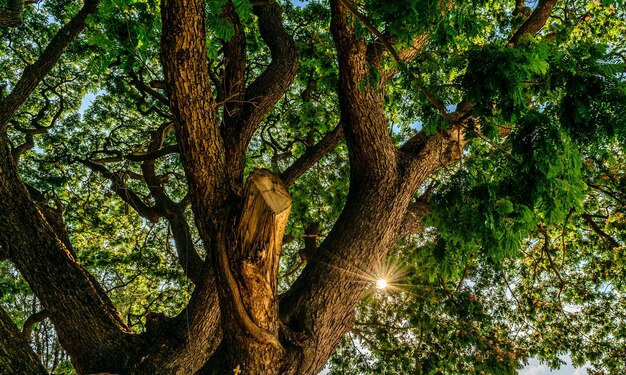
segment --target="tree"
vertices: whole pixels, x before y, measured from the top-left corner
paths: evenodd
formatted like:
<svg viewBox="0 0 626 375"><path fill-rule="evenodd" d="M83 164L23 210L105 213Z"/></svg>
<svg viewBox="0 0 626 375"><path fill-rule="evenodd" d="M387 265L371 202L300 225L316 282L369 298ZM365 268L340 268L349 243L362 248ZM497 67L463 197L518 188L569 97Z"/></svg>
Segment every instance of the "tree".
<svg viewBox="0 0 626 375"><path fill-rule="evenodd" d="M270 0L164 1L87 0L83 2L47 0L36 6L11 2L2 10L2 93L0 104L0 249L3 310L0 315L0 370L46 373L26 344L29 339L47 370L87 373L155 374L195 373L317 374L327 365L339 372L512 373L532 355L558 366L562 353L570 353L578 365L589 361L599 373L624 371L624 278L626 207L623 146L626 139L625 18L623 2L541 0L535 4L483 1L312 2L305 7ZM88 110L80 109L86 92L95 97ZM389 287L375 292L378 278L387 280Z"/></svg>

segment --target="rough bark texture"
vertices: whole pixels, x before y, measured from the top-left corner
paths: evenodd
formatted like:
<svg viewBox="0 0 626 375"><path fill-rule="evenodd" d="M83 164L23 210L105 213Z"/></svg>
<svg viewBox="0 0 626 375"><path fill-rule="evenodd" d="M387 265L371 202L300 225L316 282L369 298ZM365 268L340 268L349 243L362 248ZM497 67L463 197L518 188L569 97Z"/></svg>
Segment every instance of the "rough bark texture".
<svg viewBox="0 0 626 375"><path fill-rule="evenodd" d="M44 375L48 373L43 367L35 354L29 346L24 336L13 323L11 319L1 307L0 310L0 373L7 374Z"/></svg>
<svg viewBox="0 0 626 375"><path fill-rule="evenodd" d="M228 356L227 366L234 369L238 366L243 373L280 374L283 349L278 339L279 327L277 296L277 276L283 236L291 205L289 194L279 177L266 170L255 170L248 179L240 208L232 222L232 230L221 244L217 256L219 289L224 331L230 333L224 337L224 347Z"/></svg>
<svg viewBox="0 0 626 375"><path fill-rule="evenodd" d="M535 9L528 18L509 40L508 45L513 46L517 43L522 36L526 34L530 34L534 36L546 23L552 12L558 0L541 0Z"/></svg>
<svg viewBox="0 0 626 375"><path fill-rule="evenodd" d="M128 359L124 349L129 344L127 327L102 288L84 268L78 263L35 205L25 187L21 182L9 150L6 132L0 132L0 196L12 199L0 199L0 215L5 223L0 228L0 239L2 246L8 250L9 258L19 270L41 302L54 324L62 344L72 358L74 364L80 372L93 372L105 370L113 372L123 369Z"/></svg>

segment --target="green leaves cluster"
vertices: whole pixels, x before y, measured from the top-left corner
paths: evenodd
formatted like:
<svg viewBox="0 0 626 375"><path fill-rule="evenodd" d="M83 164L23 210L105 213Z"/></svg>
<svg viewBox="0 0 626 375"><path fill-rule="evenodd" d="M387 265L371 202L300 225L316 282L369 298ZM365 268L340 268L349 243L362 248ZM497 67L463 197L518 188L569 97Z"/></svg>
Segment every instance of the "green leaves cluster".
<svg viewBox="0 0 626 375"><path fill-rule="evenodd" d="M584 197L585 185L581 174L582 160L575 143L547 115L537 112L528 112L520 121L507 142L493 149L477 142L474 150L465 163L431 199L432 211L426 223L436 228L440 238L432 250L439 265L449 276L454 270L444 265L461 263L474 257L486 257L494 260L517 254L524 240L536 229L537 225L554 224L564 219L570 211L579 208Z"/></svg>

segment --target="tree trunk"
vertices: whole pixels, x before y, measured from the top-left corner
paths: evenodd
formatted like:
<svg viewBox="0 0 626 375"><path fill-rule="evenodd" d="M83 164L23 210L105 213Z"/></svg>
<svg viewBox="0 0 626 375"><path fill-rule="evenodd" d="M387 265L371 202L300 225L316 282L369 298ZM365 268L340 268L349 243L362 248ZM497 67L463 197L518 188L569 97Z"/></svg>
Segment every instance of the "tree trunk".
<svg viewBox="0 0 626 375"><path fill-rule="evenodd" d="M124 368L131 353L123 348L128 348L129 338L128 328L102 288L97 282L76 260L35 205L20 179L8 146L8 139L5 131L0 131L0 197L0 215L3 219L3 223L0 227L0 239L3 248L8 250L9 259L13 262L40 300L55 325L61 343L70 355L77 370L84 372L92 372L105 370L115 372Z"/></svg>
<svg viewBox="0 0 626 375"><path fill-rule="evenodd" d="M291 200L288 192L279 177L266 170L255 170L248 179L240 204L235 204L231 218L225 227L225 233L219 247L215 262L218 272L218 283L223 331L230 333L224 336L223 345L226 355L226 367L233 369L238 368L244 373L281 374L282 359L284 350L279 340L279 326L277 296L277 277L283 237L291 205Z"/></svg>

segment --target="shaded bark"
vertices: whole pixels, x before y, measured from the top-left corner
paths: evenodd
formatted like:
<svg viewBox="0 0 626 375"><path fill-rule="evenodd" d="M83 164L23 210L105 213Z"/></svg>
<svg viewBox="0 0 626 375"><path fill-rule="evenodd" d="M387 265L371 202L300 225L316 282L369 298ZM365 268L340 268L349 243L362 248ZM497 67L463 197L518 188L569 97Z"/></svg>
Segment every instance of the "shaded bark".
<svg viewBox="0 0 626 375"><path fill-rule="evenodd" d="M128 329L117 311L97 281L78 263L35 205L19 177L8 146L8 140L5 132L0 132L0 196L13 198L9 201L5 199L0 200L0 215L4 220L4 225L0 226L0 241L8 251L10 260L14 263L42 304L54 325L64 349L69 353L76 368L83 372L93 372L105 370L114 372L122 370L128 361L130 339Z"/></svg>
<svg viewBox="0 0 626 375"><path fill-rule="evenodd" d="M30 347L23 334L19 331L5 311L0 306L0 373L5 374L42 375L48 374L35 354Z"/></svg>
<svg viewBox="0 0 626 375"><path fill-rule="evenodd" d="M510 46L514 46L524 34L528 34L535 35L545 25L551 14L558 0L540 0L535 9L521 26L516 31L507 44Z"/></svg>
<svg viewBox="0 0 626 375"><path fill-rule="evenodd" d="M257 17L261 37L270 50L271 54L271 64L241 93L237 93L235 97L242 97L242 102L237 105L234 112L225 106L226 111L225 120L225 134L228 165L228 176L230 183L238 194L243 184L243 176L247 147L254 133L263 119L284 94L295 78L299 65L299 59L294 41L284 28L282 18L282 9L274 0L267 3L253 6L253 12ZM235 77L243 76L244 65L238 63L239 70L232 74Z"/></svg>
<svg viewBox="0 0 626 375"><path fill-rule="evenodd" d="M302 175L307 172L310 168L319 162L323 157L327 155L339 145L344 139L344 133L343 126L339 123L331 132L327 134L316 144L307 149L304 154L300 157L281 174L281 178L286 185L291 185Z"/></svg>

